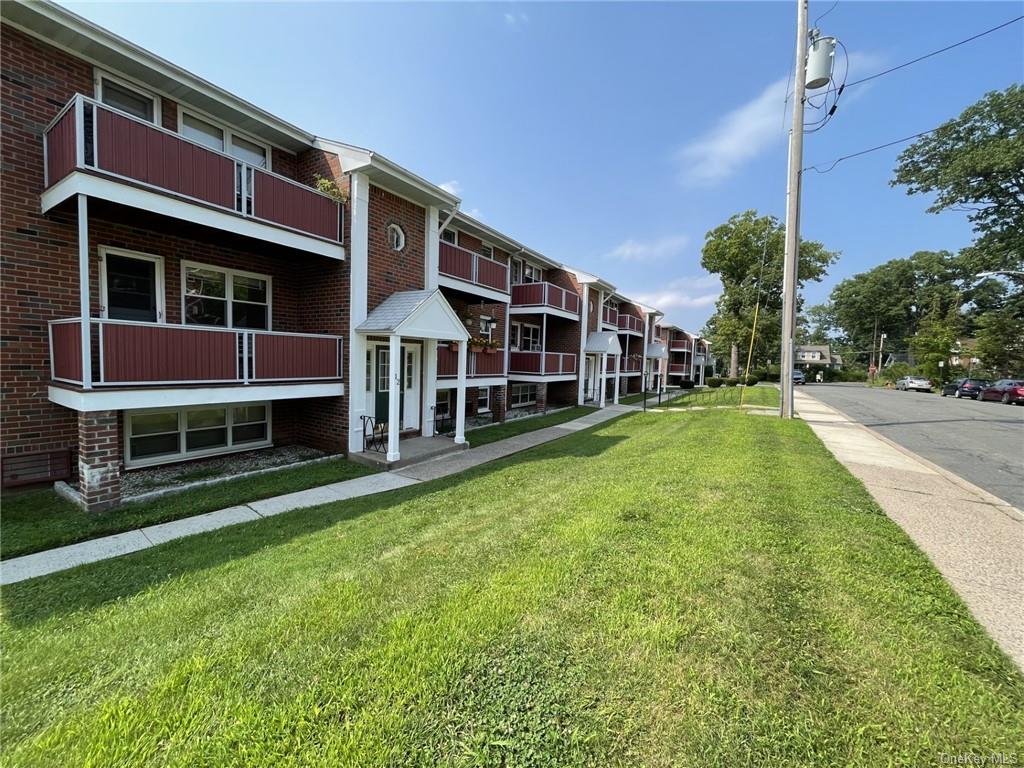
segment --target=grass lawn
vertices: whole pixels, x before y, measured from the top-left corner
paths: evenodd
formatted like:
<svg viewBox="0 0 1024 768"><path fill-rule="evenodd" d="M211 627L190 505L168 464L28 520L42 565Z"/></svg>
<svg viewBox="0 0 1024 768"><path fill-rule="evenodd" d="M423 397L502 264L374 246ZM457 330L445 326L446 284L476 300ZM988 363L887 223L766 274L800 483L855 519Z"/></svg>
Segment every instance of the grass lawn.
<svg viewBox="0 0 1024 768"><path fill-rule="evenodd" d="M466 438L471 447L477 447L518 435L574 420L595 410L591 407L574 407L541 416L534 416L509 420L504 423L472 430L467 433Z"/></svg>
<svg viewBox="0 0 1024 768"><path fill-rule="evenodd" d="M699 390L691 390L681 397L668 403L662 403L661 407L678 407L701 406L707 407L722 406L739 406L742 392L743 404L767 407L779 407L780 390L774 385L766 384L749 387L733 387L707 388Z"/></svg>
<svg viewBox="0 0 1024 768"><path fill-rule="evenodd" d="M373 470L340 458L252 477L238 479L185 491L149 501L132 503L104 513L88 513L50 490L37 490L3 496L0 520L0 556L8 558L132 529L213 511L247 502L370 474Z"/></svg>
<svg viewBox="0 0 1024 768"><path fill-rule="evenodd" d="M1 733L5 766L421 766L938 765L940 754L1016 752L1024 741L1024 681L922 554L800 421L760 419L733 410L630 415L442 481L257 521L3 589Z"/></svg>

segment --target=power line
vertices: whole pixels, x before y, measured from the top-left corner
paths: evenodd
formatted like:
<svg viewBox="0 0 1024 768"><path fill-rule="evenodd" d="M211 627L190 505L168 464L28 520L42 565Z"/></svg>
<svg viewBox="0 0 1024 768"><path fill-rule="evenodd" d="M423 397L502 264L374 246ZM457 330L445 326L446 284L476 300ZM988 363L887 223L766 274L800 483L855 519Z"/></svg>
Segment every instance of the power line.
<svg viewBox="0 0 1024 768"><path fill-rule="evenodd" d="M808 171L813 170L821 174L827 173L834 169L842 161L867 154L918 138L932 133L938 129L938 127L873 147L847 155L842 156L833 161L829 167L823 170L814 165L802 169L802 171Z"/></svg>
<svg viewBox="0 0 1024 768"><path fill-rule="evenodd" d="M846 84L847 88L869 81L901 69L980 38L1024 19L1024 14L992 28L979 33L970 37L891 68Z"/></svg>
<svg viewBox="0 0 1024 768"><path fill-rule="evenodd" d="M822 14L817 17L811 27L817 27L820 20L829 14L835 9L838 4L839 0L835 0L835 1L829 9Z"/></svg>

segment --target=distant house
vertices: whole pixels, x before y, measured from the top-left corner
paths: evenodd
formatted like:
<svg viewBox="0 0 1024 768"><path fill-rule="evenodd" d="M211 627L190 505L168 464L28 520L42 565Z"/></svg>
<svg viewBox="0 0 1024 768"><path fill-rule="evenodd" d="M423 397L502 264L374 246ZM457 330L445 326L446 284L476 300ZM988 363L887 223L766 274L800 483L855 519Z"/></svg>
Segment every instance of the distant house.
<svg viewBox="0 0 1024 768"><path fill-rule="evenodd" d="M842 368L842 359L840 355L832 353L829 345L797 345L795 353L795 362L797 366L806 369L814 367L828 368L838 370Z"/></svg>
<svg viewBox="0 0 1024 768"><path fill-rule="evenodd" d="M981 360L973 354L978 340L971 338L965 339L958 339L955 343L950 355L949 362L951 366L959 366L968 369L981 365Z"/></svg>

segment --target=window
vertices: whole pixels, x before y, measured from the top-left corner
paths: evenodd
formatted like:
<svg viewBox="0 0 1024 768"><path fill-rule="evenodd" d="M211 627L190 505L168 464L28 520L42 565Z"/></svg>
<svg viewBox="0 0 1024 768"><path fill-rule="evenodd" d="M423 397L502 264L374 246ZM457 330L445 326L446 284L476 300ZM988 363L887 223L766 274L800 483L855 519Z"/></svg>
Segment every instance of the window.
<svg viewBox="0 0 1024 768"><path fill-rule="evenodd" d="M449 228L441 232L441 241L454 245L456 244L456 232Z"/></svg>
<svg viewBox="0 0 1024 768"><path fill-rule="evenodd" d="M523 262L518 259L513 259L512 264L511 281L514 286L522 283L522 270Z"/></svg>
<svg viewBox="0 0 1024 768"><path fill-rule="evenodd" d="M269 330L271 305L270 294L270 278L266 276L183 262L183 315L185 324Z"/></svg>
<svg viewBox="0 0 1024 768"><path fill-rule="evenodd" d="M524 351L537 351L542 349L541 329L539 326L529 325L525 323L521 325L520 334L520 348Z"/></svg>
<svg viewBox="0 0 1024 768"><path fill-rule="evenodd" d="M450 411L450 395L452 390L448 389L440 389L436 391L435 408L435 418L439 418L448 415Z"/></svg>
<svg viewBox="0 0 1024 768"><path fill-rule="evenodd" d="M537 388L536 384L515 384L510 387L511 393L510 406L514 408L535 404Z"/></svg>
<svg viewBox="0 0 1024 768"><path fill-rule="evenodd" d="M230 137L230 141L229 154L241 161L253 167L264 168L268 168L268 153L266 147L232 133Z"/></svg>
<svg viewBox="0 0 1024 768"><path fill-rule="evenodd" d="M477 393L477 413L490 412L490 387L479 387Z"/></svg>
<svg viewBox="0 0 1024 768"><path fill-rule="evenodd" d="M520 326L517 322L510 325L509 340L510 348L515 351L519 351L519 344Z"/></svg>
<svg viewBox="0 0 1024 768"><path fill-rule="evenodd" d="M204 120L183 112L181 116L181 125L180 132L182 136L206 147L222 152L225 148L225 134L224 130Z"/></svg>
<svg viewBox="0 0 1024 768"><path fill-rule="evenodd" d="M388 243L390 247L393 251L399 252L403 250L405 246L405 234L403 230L398 224L392 223L387 226L386 231Z"/></svg>
<svg viewBox="0 0 1024 768"><path fill-rule="evenodd" d="M161 257L109 248L101 246L99 250L101 260L100 285L103 316L112 319L146 322L163 322L163 261Z"/></svg>
<svg viewBox="0 0 1024 768"><path fill-rule="evenodd" d="M157 101L155 97L108 75L100 75L99 80L99 102L148 122L156 122L157 108Z"/></svg>
<svg viewBox="0 0 1024 768"><path fill-rule="evenodd" d="M222 453L270 445L270 406L266 402L223 406L197 406L141 412L125 412L126 447L126 465L133 466L163 463L204 455Z"/></svg>
<svg viewBox="0 0 1024 768"><path fill-rule="evenodd" d="M405 389L408 390L413 388L414 359L414 355L412 351L406 351L405 356Z"/></svg>
<svg viewBox="0 0 1024 768"><path fill-rule="evenodd" d="M488 244L482 243L480 249L480 253L485 257L493 259L493 247Z"/></svg>
<svg viewBox="0 0 1024 768"><path fill-rule="evenodd" d="M495 324L492 318L488 316L482 316L479 321L480 333L481 337L491 340L492 338L492 329Z"/></svg>
<svg viewBox="0 0 1024 768"><path fill-rule="evenodd" d="M372 374L373 352L372 348L368 348L366 352L365 384L365 390L369 393L372 389Z"/></svg>
<svg viewBox="0 0 1024 768"><path fill-rule="evenodd" d="M543 282L543 270L540 268L524 262L522 280L525 283L530 283Z"/></svg>
<svg viewBox="0 0 1024 768"><path fill-rule="evenodd" d="M388 392L390 389L389 370L390 364L390 354L388 348L377 347L378 356L377 375L378 383L377 392Z"/></svg>

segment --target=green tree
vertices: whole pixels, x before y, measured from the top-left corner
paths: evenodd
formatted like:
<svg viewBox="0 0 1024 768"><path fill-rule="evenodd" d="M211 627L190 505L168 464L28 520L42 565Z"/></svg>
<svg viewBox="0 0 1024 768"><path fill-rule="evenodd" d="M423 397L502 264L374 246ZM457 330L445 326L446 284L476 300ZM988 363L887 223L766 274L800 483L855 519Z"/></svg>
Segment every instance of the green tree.
<svg viewBox="0 0 1024 768"><path fill-rule="evenodd" d="M977 322L977 339L974 352L985 367L992 370L1005 377L1024 375L1024 320L1012 307L986 312Z"/></svg>
<svg viewBox="0 0 1024 768"><path fill-rule="evenodd" d="M731 348L734 343L741 351L741 366L744 362L750 341L755 308L760 301L752 367L757 368L768 360L779 361L781 341L782 283L784 255L784 226L773 216L758 216L754 209L733 216L725 223L707 233L703 247L701 264L705 270L720 277L724 289L716 304L716 310L702 333L711 340L712 351L719 360L728 360ZM802 285L808 281L819 281L825 276L827 269L838 257L838 253L827 250L820 242L803 240L801 244L798 282Z"/></svg>
<svg viewBox="0 0 1024 768"><path fill-rule="evenodd" d="M979 237L969 254L975 270L1020 269L1024 259L1024 86L1015 83L1004 91L990 92L960 115L914 143L900 154L891 185L905 185L908 194L935 193L935 200L928 210L935 213L947 210L965 210Z"/></svg>
<svg viewBox="0 0 1024 768"><path fill-rule="evenodd" d="M950 356L956 344L962 323L958 306L952 304L944 315L940 312L940 307L936 302L924 316L915 335L911 338L910 347L918 366L918 371L936 383L944 383L949 377Z"/></svg>

